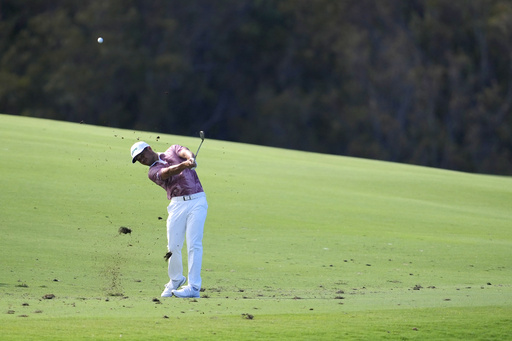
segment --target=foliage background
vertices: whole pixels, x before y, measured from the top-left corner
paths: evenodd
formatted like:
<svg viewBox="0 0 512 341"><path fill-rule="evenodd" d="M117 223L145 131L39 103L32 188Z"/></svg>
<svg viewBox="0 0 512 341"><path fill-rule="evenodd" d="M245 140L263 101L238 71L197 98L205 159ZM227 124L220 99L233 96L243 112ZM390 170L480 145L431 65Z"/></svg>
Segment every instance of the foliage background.
<svg viewBox="0 0 512 341"><path fill-rule="evenodd" d="M512 174L512 3L507 0L452 1L448 0L343 0L194 0L190 1L124 0L0 0L0 112L107 126L189 135L205 130L208 136L218 139L318 152L386 160L481 173ZM102 45L95 40L100 36L106 40Z"/></svg>

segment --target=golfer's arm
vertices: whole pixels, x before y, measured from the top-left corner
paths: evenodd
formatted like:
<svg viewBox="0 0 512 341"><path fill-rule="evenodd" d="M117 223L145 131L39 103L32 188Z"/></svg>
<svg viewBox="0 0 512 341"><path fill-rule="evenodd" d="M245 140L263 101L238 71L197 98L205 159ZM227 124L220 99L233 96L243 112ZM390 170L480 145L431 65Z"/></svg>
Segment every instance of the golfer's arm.
<svg viewBox="0 0 512 341"><path fill-rule="evenodd" d="M185 161L181 163L180 164L171 166L166 168L163 168L160 172L160 177L163 181L171 177L180 173L184 170L190 167L188 161Z"/></svg>
<svg viewBox="0 0 512 341"><path fill-rule="evenodd" d="M182 158L187 160L194 157L194 155L190 150L186 148L182 148L178 155Z"/></svg>
<svg viewBox="0 0 512 341"><path fill-rule="evenodd" d="M193 165L189 160L193 157L193 153L189 150L184 148L180 151L179 155L181 158L186 159L186 161L179 163L181 164L171 166L163 169L161 170L160 177L163 181L171 177L180 173L184 170L193 166Z"/></svg>

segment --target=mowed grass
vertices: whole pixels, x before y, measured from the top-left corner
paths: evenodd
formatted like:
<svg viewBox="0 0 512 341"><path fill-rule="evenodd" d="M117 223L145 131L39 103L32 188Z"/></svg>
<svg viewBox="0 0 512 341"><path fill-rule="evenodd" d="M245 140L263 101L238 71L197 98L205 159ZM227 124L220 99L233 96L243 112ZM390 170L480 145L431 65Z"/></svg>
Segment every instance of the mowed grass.
<svg viewBox="0 0 512 341"><path fill-rule="evenodd" d="M147 179L147 168L130 162L129 147L140 138L160 151L177 142L196 150L200 139L12 116L0 115L0 197L1 203L0 331L2 340L128 339L219 340L326 340L337 339L360 340L507 340L512 334L512 178L478 175L414 166L248 145L205 139L198 160L198 172L210 203L204 238L203 289L200 299L164 299L159 296L167 279L164 257L166 251L165 224L167 202L164 191ZM132 234L118 234L121 225L132 229Z"/></svg>

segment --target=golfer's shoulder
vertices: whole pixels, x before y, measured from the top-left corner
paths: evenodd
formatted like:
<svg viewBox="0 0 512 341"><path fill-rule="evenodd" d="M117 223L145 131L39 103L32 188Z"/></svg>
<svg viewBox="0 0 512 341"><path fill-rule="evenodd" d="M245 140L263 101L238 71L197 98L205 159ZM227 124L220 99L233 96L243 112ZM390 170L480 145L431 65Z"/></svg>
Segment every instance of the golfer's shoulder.
<svg viewBox="0 0 512 341"><path fill-rule="evenodd" d="M163 153L166 155L172 155L178 153L183 147L183 146L176 144L172 145Z"/></svg>
<svg viewBox="0 0 512 341"><path fill-rule="evenodd" d="M160 163L158 164L156 164L150 167L148 171L148 178L154 181L157 179L158 179L158 173L163 167L164 166Z"/></svg>

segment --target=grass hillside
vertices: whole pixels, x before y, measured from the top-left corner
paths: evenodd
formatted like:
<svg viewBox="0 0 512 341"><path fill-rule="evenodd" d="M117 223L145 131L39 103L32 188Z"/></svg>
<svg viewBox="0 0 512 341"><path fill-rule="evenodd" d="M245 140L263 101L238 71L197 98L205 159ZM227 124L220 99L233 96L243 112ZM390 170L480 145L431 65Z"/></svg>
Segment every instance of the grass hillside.
<svg viewBox="0 0 512 341"><path fill-rule="evenodd" d="M178 142L195 152L200 138L134 131L4 115L0 115L0 208L2 260L0 270L0 332L3 340L65 340L69 339L144 340L229 340L326 340L337 339L360 340L506 340L512 333L512 178L478 175L414 166L224 142L206 138L196 168L208 197L209 209L204 238L203 289L200 299L164 299L159 296L168 279L163 257L166 251L165 223L167 200L164 191L147 179L147 168L130 160L129 147L139 139L148 142L159 152ZM119 227L130 227L132 234L118 234Z"/></svg>

